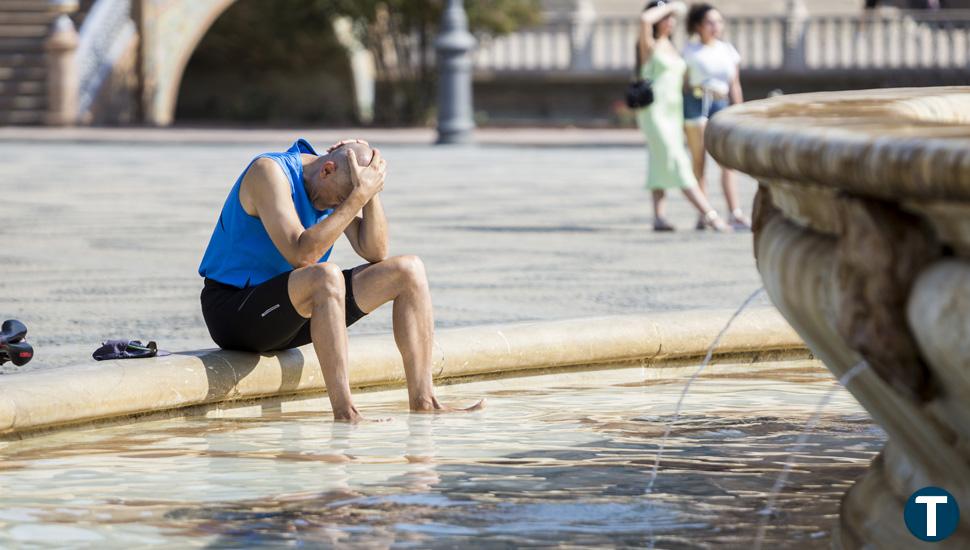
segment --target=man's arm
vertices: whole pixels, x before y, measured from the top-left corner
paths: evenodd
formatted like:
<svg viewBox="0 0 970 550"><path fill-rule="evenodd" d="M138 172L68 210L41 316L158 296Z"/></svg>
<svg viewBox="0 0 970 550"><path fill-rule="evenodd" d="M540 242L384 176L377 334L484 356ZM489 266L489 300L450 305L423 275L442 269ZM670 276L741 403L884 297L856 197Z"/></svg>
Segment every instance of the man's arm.
<svg viewBox="0 0 970 550"><path fill-rule="evenodd" d="M246 210L260 219L274 244L289 264L296 268L315 264L332 245L355 217L356 213L368 202L367 188L358 185L347 199L336 208L331 215L308 229L302 226L291 197L289 183L282 171L274 161L264 157L254 162L243 180L240 198Z"/></svg>
<svg viewBox="0 0 970 550"><path fill-rule="evenodd" d="M388 254L388 229L386 217L378 194L374 196L363 208L363 217L355 217L344 231L352 247L358 255L369 262L374 263L384 260Z"/></svg>

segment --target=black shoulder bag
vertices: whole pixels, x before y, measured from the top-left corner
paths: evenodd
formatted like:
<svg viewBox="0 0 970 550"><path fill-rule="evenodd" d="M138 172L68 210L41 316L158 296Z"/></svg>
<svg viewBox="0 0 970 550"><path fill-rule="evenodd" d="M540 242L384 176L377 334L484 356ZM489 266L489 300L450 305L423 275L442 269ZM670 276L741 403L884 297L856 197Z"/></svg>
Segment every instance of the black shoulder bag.
<svg viewBox="0 0 970 550"><path fill-rule="evenodd" d="M637 50L635 71L633 77L626 90L626 103L629 108L634 109L639 109L647 107L654 101L654 96L651 81L640 77L640 67L639 50Z"/></svg>

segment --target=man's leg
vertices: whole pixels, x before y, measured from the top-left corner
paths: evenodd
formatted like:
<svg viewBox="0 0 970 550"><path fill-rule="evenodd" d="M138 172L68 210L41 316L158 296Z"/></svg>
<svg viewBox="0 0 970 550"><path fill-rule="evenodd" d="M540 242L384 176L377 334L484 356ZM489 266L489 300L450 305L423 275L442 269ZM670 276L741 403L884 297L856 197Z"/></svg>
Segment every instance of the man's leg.
<svg viewBox="0 0 970 550"><path fill-rule="evenodd" d="M343 275L337 265L327 262L294 270L289 277L288 286L289 297L296 311L302 316L310 319L310 332L315 351L322 370L335 420L354 422L363 419L353 405L349 384L347 330L345 324L344 300L345 292Z"/></svg>
<svg viewBox="0 0 970 550"><path fill-rule="evenodd" d="M411 409L415 411L452 410L437 401L434 395L432 376L432 354L434 323L430 293L423 263L417 256L397 256L377 263L358 267L354 270L352 282L354 297L361 311L370 312L388 301L393 301L393 329L395 341L403 359ZM466 410L477 410L484 407L483 400Z"/></svg>

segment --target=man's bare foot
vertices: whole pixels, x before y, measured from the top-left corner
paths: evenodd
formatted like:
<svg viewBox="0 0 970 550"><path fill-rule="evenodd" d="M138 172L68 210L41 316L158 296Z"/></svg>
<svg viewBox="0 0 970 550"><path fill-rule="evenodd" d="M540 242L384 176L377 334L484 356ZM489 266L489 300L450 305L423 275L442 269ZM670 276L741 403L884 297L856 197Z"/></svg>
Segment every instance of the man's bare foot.
<svg viewBox="0 0 970 550"><path fill-rule="evenodd" d="M348 410L334 410L334 421L352 424L365 423L385 422L391 420L388 418L371 419L363 417L357 410L356 407L351 406Z"/></svg>
<svg viewBox="0 0 970 550"><path fill-rule="evenodd" d="M428 399L423 399L411 402L410 407L412 412L427 413L465 412L473 412L485 409L487 405L487 400L483 398L472 406L466 408L454 407L440 403L435 396Z"/></svg>
<svg viewBox="0 0 970 550"><path fill-rule="evenodd" d="M334 422L340 422L354 424L364 421L364 417L357 412L355 408L348 411L334 411Z"/></svg>

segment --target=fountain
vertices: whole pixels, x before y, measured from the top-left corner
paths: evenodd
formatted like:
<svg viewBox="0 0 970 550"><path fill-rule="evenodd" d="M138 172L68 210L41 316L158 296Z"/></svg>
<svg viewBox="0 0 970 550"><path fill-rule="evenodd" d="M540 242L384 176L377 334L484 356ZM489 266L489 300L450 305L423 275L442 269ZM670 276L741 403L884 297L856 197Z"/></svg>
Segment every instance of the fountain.
<svg viewBox="0 0 970 550"><path fill-rule="evenodd" d="M903 520L904 503L914 491L930 485L947 489L966 510L970 507L970 320L970 125L970 87L854 91L784 96L737 106L713 118L707 133L707 148L721 164L748 173L760 182L754 213L754 253L767 292L776 306L820 359L839 379L862 360L872 367L859 374L849 389L887 433L890 440L866 473L844 496L834 546L839 548L884 547L918 547L923 544L908 531ZM944 548L970 548L970 514L963 514L956 532L938 545Z"/></svg>

